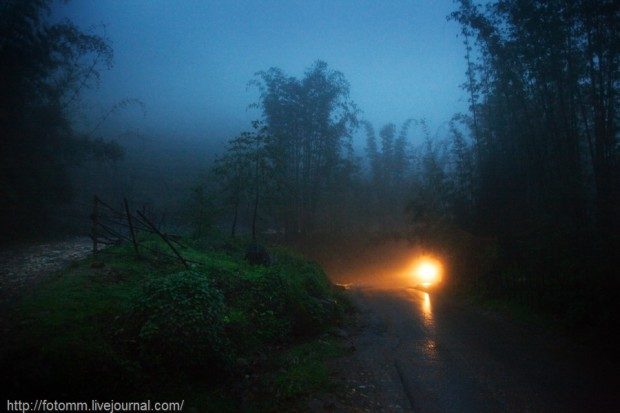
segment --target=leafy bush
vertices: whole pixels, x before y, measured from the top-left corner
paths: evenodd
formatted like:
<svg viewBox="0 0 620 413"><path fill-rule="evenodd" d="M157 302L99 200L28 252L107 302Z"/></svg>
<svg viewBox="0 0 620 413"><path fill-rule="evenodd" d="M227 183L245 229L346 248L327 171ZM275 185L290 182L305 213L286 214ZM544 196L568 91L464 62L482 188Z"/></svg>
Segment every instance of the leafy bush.
<svg viewBox="0 0 620 413"><path fill-rule="evenodd" d="M206 275L191 271L182 271L157 278L147 284L134 303L134 315L137 326L138 351L145 367L188 373L223 371L228 364L229 355L227 351L228 346L224 334L224 316L225 310L223 296L220 291L213 287Z"/></svg>
<svg viewBox="0 0 620 413"><path fill-rule="evenodd" d="M264 293L269 295L272 308L280 308L282 312L280 316L288 320L293 334L297 336L307 336L317 334L336 318L336 305L331 288L324 273L316 264L310 263L300 258L286 256L286 258L280 257L278 264L273 268L274 273L267 279L271 279L271 283L266 284L267 289ZM277 301L278 305L274 305Z"/></svg>
<svg viewBox="0 0 620 413"><path fill-rule="evenodd" d="M268 268L245 265L234 270L226 271L216 267L210 270L214 283L223 293L231 312L227 315L226 331L230 341L239 344L238 348L242 353L258 345L288 342L292 337L309 336L319 333L341 315L342 309L335 300L334 292L320 267L301 258L293 256L287 252L276 251L274 255L276 259L274 264Z"/></svg>

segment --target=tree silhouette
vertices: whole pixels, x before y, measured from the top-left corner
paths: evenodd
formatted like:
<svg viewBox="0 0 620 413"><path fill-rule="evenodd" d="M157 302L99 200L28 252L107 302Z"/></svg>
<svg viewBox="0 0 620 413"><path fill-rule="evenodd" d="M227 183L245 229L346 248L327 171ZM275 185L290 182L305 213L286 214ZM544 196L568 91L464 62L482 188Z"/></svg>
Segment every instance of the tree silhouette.
<svg viewBox="0 0 620 413"><path fill-rule="evenodd" d="M349 99L349 85L341 72L330 70L325 62L318 61L305 72L303 79L286 76L280 69L274 68L258 73L252 84L258 87L260 92L260 103L256 105L262 108L266 130L269 136L265 148L273 164L273 175L276 187L278 215L287 234L296 234L311 231L316 222L317 211L323 197L335 182L334 178L344 158L346 146L356 122L357 109Z"/></svg>
<svg viewBox="0 0 620 413"><path fill-rule="evenodd" d="M71 198L67 167L89 156L100 158L118 158L121 154L120 147L101 140L95 142L73 130L70 111L82 90L97 81L100 69L110 67L112 60L112 50L105 40L98 36L84 33L69 22L51 24L47 21L50 11L50 1L42 0L4 1L0 14L0 111L0 132L2 136L2 150L0 154L0 225L2 236L11 237L20 232L38 230L47 219L50 208Z"/></svg>

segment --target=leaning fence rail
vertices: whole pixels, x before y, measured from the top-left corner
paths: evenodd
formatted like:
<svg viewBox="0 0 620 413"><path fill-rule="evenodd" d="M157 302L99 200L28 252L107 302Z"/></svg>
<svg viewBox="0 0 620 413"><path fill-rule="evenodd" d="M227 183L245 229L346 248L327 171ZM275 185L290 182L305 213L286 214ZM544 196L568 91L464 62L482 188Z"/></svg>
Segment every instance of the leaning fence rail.
<svg viewBox="0 0 620 413"><path fill-rule="evenodd" d="M182 265L189 269L189 263L201 263L184 258L180 252L173 244L181 248L185 247L177 240L178 236L164 233L147 216L146 212L137 210L135 215L131 213L128 200L123 198L123 210L118 210L102 200L96 194L93 198L91 218L91 231L90 236L93 243L93 255L97 256L99 252L99 245L117 245L124 242L132 243L136 255L141 256L141 251L148 251L180 261ZM170 249L173 254L168 254L160 250L156 250L140 242L138 235L139 231L157 235Z"/></svg>

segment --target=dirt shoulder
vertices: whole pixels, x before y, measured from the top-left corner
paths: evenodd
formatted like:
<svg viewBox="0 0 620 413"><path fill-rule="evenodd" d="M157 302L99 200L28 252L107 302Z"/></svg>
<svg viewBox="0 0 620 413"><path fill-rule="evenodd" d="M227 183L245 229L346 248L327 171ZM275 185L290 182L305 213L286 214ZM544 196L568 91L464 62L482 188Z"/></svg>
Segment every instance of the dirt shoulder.
<svg viewBox="0 0 620 413"><path fill-rule="evenodd" d="M346 355L331 361L329 366L335 389L333 393L320 395L310 400L308 406L311 412L409 412L413 411L397 365L394 361L393 352L399 345L399 338L390 333L378 316L370 310L356 290L351 290L347 293L357 309L349 324L336 332L348 350Z"/></svg>

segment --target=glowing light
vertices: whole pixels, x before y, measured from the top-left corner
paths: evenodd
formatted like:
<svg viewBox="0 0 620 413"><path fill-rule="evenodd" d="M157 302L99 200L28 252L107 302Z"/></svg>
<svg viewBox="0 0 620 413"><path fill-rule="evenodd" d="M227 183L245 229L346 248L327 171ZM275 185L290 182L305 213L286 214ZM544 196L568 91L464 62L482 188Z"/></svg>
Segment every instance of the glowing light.
<svg viewBox="0 0 620 413"><path fill-rule="evenodd" d="M414 275L416 276L418 283L424 287L428 287L432 285L436 284L441 281L442 271L442 267L440 262L434 259L427 257L422 257L416 264L414 271Z"/></svg>
<svg viewBox="0 0 620 413"><path fill-rule="evenodd" d="M432 320L432 308L431 304L430 295L424 291L423 295L422 310L425 320Z"/></svg>

